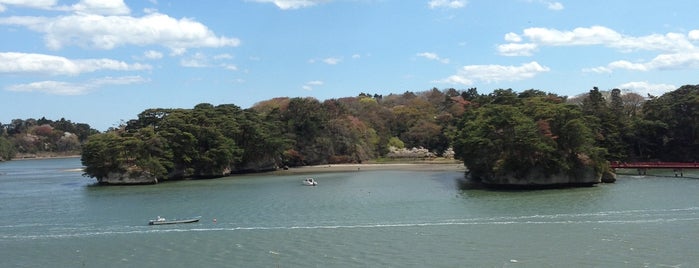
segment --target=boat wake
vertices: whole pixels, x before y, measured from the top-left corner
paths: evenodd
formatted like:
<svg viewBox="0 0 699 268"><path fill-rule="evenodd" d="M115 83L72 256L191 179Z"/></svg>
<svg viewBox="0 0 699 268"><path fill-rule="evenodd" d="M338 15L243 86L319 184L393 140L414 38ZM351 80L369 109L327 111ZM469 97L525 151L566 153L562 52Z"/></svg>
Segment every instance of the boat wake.
<svg viewBox="0 0 699 268"><path fill-rule="evenodd" d="M233 223L228 224L220 222L212 224L198 223L190 225L170 228L155 228L143 226L64 226L32 224L0 225L0 241L8 241L69 238L122 235L197 232L246 231L273 231L349 229L374 228L396 228L469 225L505 225L528 224L658 224L693 221L699 221L699 207L653 210L635 210L609 211L590 213L505 216L474 218L461 218L414 222L395 222L336 224L331 223L316 225L266 226L237 226ZM44 228L44 233L22 232Z"/></svg>

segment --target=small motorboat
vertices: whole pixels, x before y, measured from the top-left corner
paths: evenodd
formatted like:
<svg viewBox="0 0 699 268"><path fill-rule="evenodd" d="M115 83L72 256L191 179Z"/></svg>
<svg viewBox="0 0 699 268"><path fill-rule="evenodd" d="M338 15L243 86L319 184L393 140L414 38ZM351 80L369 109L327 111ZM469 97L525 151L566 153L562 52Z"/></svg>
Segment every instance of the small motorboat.
<svg viewBox="0 0 699 268"><path fill-rule="evenodd" d="M303 184L307 186L316 186L318 184L317 181L316 181L312 178L307 178L303 180Z"/></svg>
<svg viewBox="0 0 699 268"><path fill-rule="evenodd" d="M159 216L155 219L149 221L149 225L161 225L172 224L191 223L197 222L201 219L199 217L182 219L173 219L169 220Z"/></svg>

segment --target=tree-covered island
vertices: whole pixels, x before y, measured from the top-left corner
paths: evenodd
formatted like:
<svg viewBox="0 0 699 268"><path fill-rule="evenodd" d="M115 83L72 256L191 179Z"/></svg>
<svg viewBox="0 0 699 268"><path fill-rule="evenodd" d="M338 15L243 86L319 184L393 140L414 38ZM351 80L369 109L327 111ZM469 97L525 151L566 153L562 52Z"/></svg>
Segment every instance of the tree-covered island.
<svg viewBox="0 0 699 268"><path fill-rule="evenodd" d="M277 98L261 102L246 110L232 104L218 105L200 104L191 109L148 109L119 127L90 136L85 140L77 138L86 175L104 184L138 184L180 179L220 177L235 173L266 171L286 167L340 163L361 163L376 159L450 157L462 160L471 179L495 186L539 187L569 185L592 185L600 182L605 174L610 179L608 161L667 161L694 162L699 156L699 85L688 85L660 96L644 96L615 89L606 92L594 88L587 93L571 98L537 90L527 90L519 93L509 89L498 89L489 94L479 94L475 88L464 90L450 89L387 95L363 94L358 96L321 101L311 98ZM0 158L10 159L13 154L27 148L26 140L41 140L41 133L60 133L67 138L71 132L34 126L22 130L7 124L0 136ZM90 133L89 126L80 125L83 133ZM58 150L56 146L43 142L44 147Z"/></svg>

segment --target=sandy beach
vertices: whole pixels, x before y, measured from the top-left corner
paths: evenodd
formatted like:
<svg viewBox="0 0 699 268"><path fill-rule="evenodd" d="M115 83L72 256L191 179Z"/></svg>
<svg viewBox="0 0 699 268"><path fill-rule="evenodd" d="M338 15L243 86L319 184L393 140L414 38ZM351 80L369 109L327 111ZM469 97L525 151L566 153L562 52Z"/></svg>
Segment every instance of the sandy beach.
<svg viewBox="0 0 699 268"><path fill-rule="evenodd" d="M274 171L274 173L283 174L306 174L332 172L353 172L360 171L383 170L400 170L423 171L466 171L465 166L460 162L453 161L451 162L431 162L409 163L377 163L357 164L334 164L296 167L285 170L281 170Z"/></svg>
<svg viewBox="0 0 699 268"><path fill-rule="evenodd" d="M306 166L289 168L288 170L280 169L270 172L281 175L296 174L308 174L332 172L352 172L361 171L384 170L397 170L420 171L461 171L465 172L466 169L462 162L454 160L436 160L432 161L428 161L384 163L347 164L333 164ZM32 160L41 159L64 158L77 158L81 155L66 155L64 156L41 156L14 158L11 160ZM68 169L63 171L74 172L83 172L82 168L78 169Z"/></svg>

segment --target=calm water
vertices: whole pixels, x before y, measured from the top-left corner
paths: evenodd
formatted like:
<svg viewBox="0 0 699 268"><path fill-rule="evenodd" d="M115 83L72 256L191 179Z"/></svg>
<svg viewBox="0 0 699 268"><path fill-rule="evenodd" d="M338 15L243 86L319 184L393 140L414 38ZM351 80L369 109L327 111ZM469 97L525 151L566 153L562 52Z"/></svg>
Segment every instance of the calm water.
<svg viewBox="0 0 699 268"><path fill-rule="evenodd" d="M79 158L0 162L0 258L3 267L383 267L699 267L699 173L685 170L685 177L624 175L614 184L586 188L520 192L460 189L458 181L464 176L459 172L369 171L318 174L318 187L303 186L299 175L253 175L201 181L187 181L147 186L101 187L91 185L95 181L81 176ZM200 223L166 226L147 226L147 220L159 215L174 218L202 216Z"/></svg>

